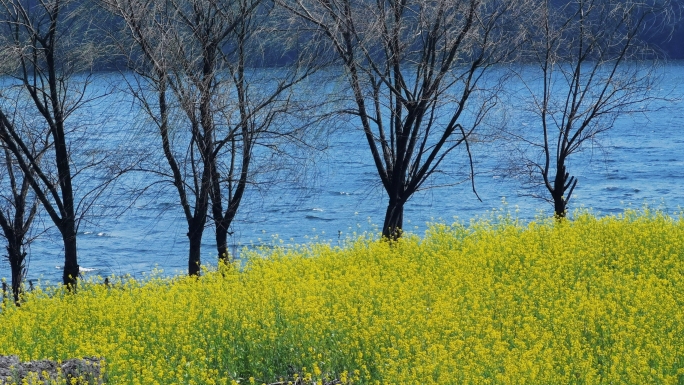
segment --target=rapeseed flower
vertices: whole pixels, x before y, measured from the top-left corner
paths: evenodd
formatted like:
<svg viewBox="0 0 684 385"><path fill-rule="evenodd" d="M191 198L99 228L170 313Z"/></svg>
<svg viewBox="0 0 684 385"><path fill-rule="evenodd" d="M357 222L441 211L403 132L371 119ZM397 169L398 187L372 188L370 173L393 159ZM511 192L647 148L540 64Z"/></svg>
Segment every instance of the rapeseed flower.
<svg viewBox="0 0 684 385"><path fill-rule="evenodd" d="M28 294L20 308L6 303L0 315L0 354L17 354L22 360L53 359L99 356L106 359L105 380L108 384L248 384L280 382L321 383L335 379L344 384L605 384L684 383L684 266L684 220L655 212L627 212L620 216L598 218L588 213L577 214L572 221L541 220L526 224L508 218L475 221L467 225L433 224L423 238L409 235L393 243L367 236L351 240L342 248L318 244L295 248L247 252L249 259L243 270L228 266L204 273L203 277L152 277L144 282L111 277L108 287L95 281L83 283L75 295L56 288L39 288Z"/></svg>

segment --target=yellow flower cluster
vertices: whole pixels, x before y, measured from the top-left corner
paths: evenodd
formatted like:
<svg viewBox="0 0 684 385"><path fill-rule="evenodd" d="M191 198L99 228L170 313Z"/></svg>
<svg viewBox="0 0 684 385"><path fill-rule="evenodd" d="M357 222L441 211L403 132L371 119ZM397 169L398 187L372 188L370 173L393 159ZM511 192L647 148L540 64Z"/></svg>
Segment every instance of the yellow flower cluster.
<svg viewBox="0 0 684 385"><path fill-rule="evenodd" d="M543 220L523 225L515 221L477 221L467 225L433 225L423 238L410 236L393 243L365 237L350 241L344 248L316 244L294 250L279 249L253 254L243 271L227 267L207 272L200 278L153 278L144 282L121 280L108 285L84 282L76 295L56 290L33 291L19 309L6 303L0 316L0 354L15 354L26 360L99 356L107 360L105 380L110 384L246 384L297 381L322 383L336 379L343 383L380 384L684 384L684 244L684 220L650 212L629 212L617 217L597 218L589 214L578 214L573 221Z"/></svg>

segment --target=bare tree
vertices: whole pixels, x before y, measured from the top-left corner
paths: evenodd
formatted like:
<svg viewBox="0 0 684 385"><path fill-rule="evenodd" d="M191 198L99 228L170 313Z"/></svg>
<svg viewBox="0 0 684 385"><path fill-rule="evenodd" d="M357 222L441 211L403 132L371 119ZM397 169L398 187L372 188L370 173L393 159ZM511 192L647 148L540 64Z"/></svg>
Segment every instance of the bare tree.
<svg viewBox="0 0 684 385"><path fill-rule="evenodd" d="M382 232L384 237L395 239L401 235L404 205L417 190L429 187L428 181L454 150L461 149L470 158L469 171L472 180L473 169L469 140L497 100L495 92L491 92L499 83L489 81L488 74L499 75L493 69L496 64L507 60L516 49L520 41L514 20L522 8L518 1L475 0L463 1L441 0L391 0L369 1L335 0L284 0L280 3L297 18L306 22L317 38L326 41L331 53L339 58L350 89L352 103L342 111L355 116L365 136L381 181L389 199Z"/></svg>
<svg viewBox="0 0 684 385"><path fill-rule="evenodd" d="M188 262L189 275L200 273L200 245L207 219L213 220L219 260L228 261L227 237L246 188L255 175L253 168L255 148L261 146L268 149L277 140L297 137L297 129L287 130L276 122L276 116L287 114L292 103L292 88L310 74L311 69L295 64L269 73L266 81L251 67L259 64L261 39L265 38L267 30L274 33L268 37L276 40L278 29L269 29L268 16L272 10L259 0L241 0L229 3L211 0L175 1L153 1L106 0L106 7L124 19L129 41L121 40L121 48L129 58L130 67L135 74L129 81L129 88L158 129L167 166L147 168L175 185L187 221L190 246Z"/></svg>
<svg viewBox="0 0 684 385"><path fill-rule="evenodd" d="M83 136L82 125L72 123L76 111L95 97L88 93L93 61L98 52L93 42L88 40L90 25L84 8L87 3L68 0L31 1L25 0L0 0L1 53L4 59L3 73L6 77L0 90L1 98L19 103L27 101L20 111L10 110L7 103L0 105L0 141L13 159L12 164L19 170L61 235L64 247L63 283L73 287L79 274L76 239L79 220L92 204L93 200L102 190L92 189L77 198L74 177L98 164L101 159L82 164L72 157L78 141ZM21 123L12 116L15 111L22 116Z"/></svg>
<svg viewBox="0 0 684 385"><path fill-rule="evenodd" d="M257 8L253 0L240 0L235 3L235 14L244 16L231 18L238 22L229 37L229 49L225 50L223 68L231 75L230 94L234 96L223 103L217 124L216 149L217 160L216 169L212 172L211 211L216 233L216 240L219 259L227 262L229 257L227 236L247 186L258 182L257 175L282 168L298 149L318 151L307 130L314 122L318 122L319 112L313 112L322 102L318 100L309 100L310 96L300 85L327 62L317 57L317 48L299 40L298 31L287 30L273 8L267 4ZM255 70L261 64L252 58L271 54L270 61L287 53L291 54L283 64L274 68ZM265 53L262 47L265 41L272 45L281 44L278 50ZM296 48L291 46L292 39L296 41ZM275 183L271 177L266 183ZM257 158L267 158L264 162Z"/></svg>
<svg viewBox="0 0 684 385"><path fill-rule="evenodd" d="M38 210L38 201L31 192L29 182L17 165L10 151L3 147L4 158L0 165L0 227L7 242L7 253L6 257L9 263L11 271L11 285L15 303L19 304L22 284L26 271L26 261L27 253L24 247L31 242L30 231ZM41 154L36 154L36 158L40 158Z"/></svg>
<svg viewBox="0 0 684 385"><path fill-rule="evenodd" d="M540 187L551 195L546 200L552 203L556 217L565 217L569 201L579 180L567 170L572 155L581 151L587 143L593 143L606 131L611 129L619 116L630 112L643 111L643 106L655 97L651 92L657 79L656 73L657 63L653 54L641 39L649 35L649 29L656 30L667 17L669 6L668 1L594 0L576 0L560 3L547 0L539 0L534 3L532 18L527 24L530 42L524 56L530 62L517 72L525 90L515 97L529 101L527 108L533 118L531 127L507 132L508 138L516 147L513 171L522 177L528 188Z"/></svg>

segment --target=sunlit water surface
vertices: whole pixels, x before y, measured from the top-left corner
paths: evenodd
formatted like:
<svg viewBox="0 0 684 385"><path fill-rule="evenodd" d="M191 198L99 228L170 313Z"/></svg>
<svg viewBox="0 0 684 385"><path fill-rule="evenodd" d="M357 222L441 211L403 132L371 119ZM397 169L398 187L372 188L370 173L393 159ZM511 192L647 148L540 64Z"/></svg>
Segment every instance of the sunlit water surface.
<svg viewBox="0 0 684 385"><path fill-rule="evenodd" d="M358 233L377 232L384 218L386 199L362 133L351 126L337 130L329 141L330 149L315 159L314 168L302 182L280 184L267 190L249 190L232 229L231 248L238 256L241 248L277 244L298 244L315 241L339 244ZM664 83L659 95L668 99L655 102L647 114L633 114L620 118L613 129L572 158L570 172L580 180L571 201L571 208L589 207L599 216L620 213L626 208L639 208L645 205L675 213L684 202L680 189L684 186L684 120L683 89L675 87L684 80L684 65L674 64L664 68ZM157 267L170 274L186 272L187 266L187 227L174 190L166 188L132 202L123 197L99 199L95 208L116 208L117 216L96 217L82 223L78 233L79 263L85 275L131 275L141 278ZM481 202L474 193L470 182L458 178L444 179L445 184L461 183L416 193L405 207L405 230L419 234L424 232L429 222L466 222L473 218L503 209L524 220L531 220L542 211L548 215L553 209L547 202L530 196L516 178L507 178L496 145L475 143L472 147L476 170L475 186ZM53 228L49 229L31 244L28 279L61 282L62 245ZM124 133L142 119L137 114L115 114L106 120L114 136L90 138L98 146L131 138ZM103 115L116 109L112 105L130 104L125 95L116 93L81 112L86 117ZM201 257L205 263L215 263L212 229L207 228ZM442 167L466 177L468 172L462 152ZM508 125L530 128L535 124L520 115L510 114ZM144 184L147 178L137 175L121 184ZM9 265L3 261L0 277L9 277ZM111 87L103 79L101 88ZM121 214L120 208L131 206Z"/></svg>

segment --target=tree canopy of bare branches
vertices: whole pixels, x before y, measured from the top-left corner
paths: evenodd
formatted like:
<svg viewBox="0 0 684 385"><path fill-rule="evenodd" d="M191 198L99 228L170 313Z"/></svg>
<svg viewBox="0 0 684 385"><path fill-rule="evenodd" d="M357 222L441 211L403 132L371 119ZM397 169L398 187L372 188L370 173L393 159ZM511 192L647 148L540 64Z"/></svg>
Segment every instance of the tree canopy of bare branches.
<svg viewBox="0 0 684 385"><path fill-rule="evenodd" d="M349 87L352 101L343 112L353 115L360 126L367 142L380 179L389 199L382 232L385 237L396 239L402 231L404 205L416 190L426 187L431 176L438 169L449 154L458 149L468 154L472 179L472 163L469 140L497 100L494 92L487 93L487 75L495 65L508 60L521 40L513 22L521 9L516 1L471 0L467 1L436 0L392 0L370 1L336 0L282 0L281 5L290 11L294 18L306 23L340 61Z"/></svg>
<svg viewBox="0 0 684 385"><path fill-rule="evenodd" d="M175 186L188 226L189 249L188 268L191 275L199 274L201 238L208 219L213 221L219 259L227 262L229 258L227 236L247 187L254 179L254 157L257 146L276 150L278 141L298 138L298 128L281 124L276 118L288 114L292 105L293 88L310 74L315 68L298 65L305 58L304 51L286 68L257 72L250 68L263 54L261 46L267 41L273 46L283 31L273 26L269 17L273 9L260 0L241 0L229 3L212 0L175 1L171 0L132 1L128 0L105 0L105 6L125 21L126 33L119 43L122 51L128 56L130 69L135 73L129 80L129 88L157 128L167 166L147 168Z"/></svg>
<svg viewBox="0 0 684 385"><path fill-rule="evenodd" d="M76 239L79 220L92 204L95 193L86 193L76 196L73 178L94 163L81 164L74 159L72 152L76 145L75 139L82 137L81 126L73 117L80 108L92 99L87 91L92 79L89 75L94 60L100 49L88 38L96 29L89 23L92 9L86 9L87 3L70 0L31 1L27 0L1 0L0 5L0 28L2 36L0 54L3 58L2 73L4 77L0 91L3 102L0 106L0 139L11 159L6 163L15 173L19 170L61 235L64 246L63 282L73 286L79 274Z"/></svg>
<svg viewBox="0 0 684 385"><path fill-rule="evenodd" d="M667 21L670 7L667 1L651 1L611 0L607 1L579 0L559 3L546 0L532 2L531 17L527 23L529 43L522 56L530 63L517 74L524 85L520 98L530 101L529 108L534 119L532 129L526 128L508 130L509 139L518 144L516 165L513 169L524 177L524 181L532 186L541 186L551 195L547 200L553 203L556 216L563 217L579 180L568 171L569 158L587 144L596 140L605 131L613 128L615 121L620 115L641 110L653 97L651 91L657 79L657 58L642 39L649 31L660 27L651 23Z"/></svg>
<svg viewBox="0 0 684 385"><path fill-rule="evenodd" d="M36 217L39 202L30 189L29 179L23 176L23 172L18 166L10 150L0 142L0 145L3 149L4 157L0 163L0 227L7 242L6 248L7 252L6 257L10 265L11 273L11 285L15 303L19 304L19 301L23 279L26 274L26 265L27 253L24 247L31 242L31 227ZM32 143L31 149L39 161L42 154L36 152L36 146Z"/></svg>

